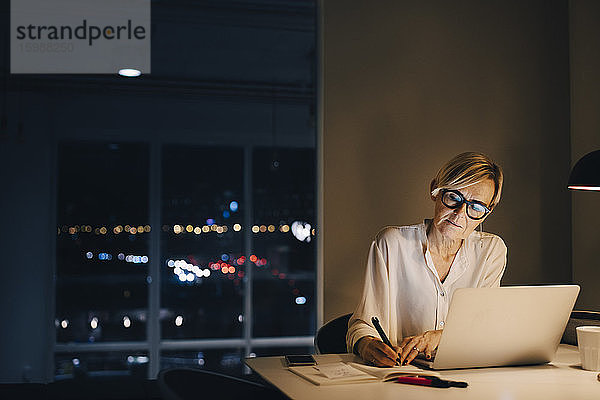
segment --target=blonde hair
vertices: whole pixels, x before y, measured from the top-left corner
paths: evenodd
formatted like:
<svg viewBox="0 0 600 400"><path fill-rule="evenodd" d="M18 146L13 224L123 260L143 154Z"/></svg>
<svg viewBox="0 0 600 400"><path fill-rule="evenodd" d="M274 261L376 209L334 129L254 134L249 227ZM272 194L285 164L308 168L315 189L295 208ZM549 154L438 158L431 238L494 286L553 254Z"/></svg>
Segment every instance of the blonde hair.
<svg viewBox="0 0 600 400"><path fill-rule="evenodd" d="M443 189L458 190L478 183L486 179L491 179L494 183L494 194L488 208L492 209L498 204L501 195L503 180L503 173L501 168L488 157L482 153L472 152L465 152L456 156L446 163L438 172L431 183L431 195L435 197Z"/></svg>

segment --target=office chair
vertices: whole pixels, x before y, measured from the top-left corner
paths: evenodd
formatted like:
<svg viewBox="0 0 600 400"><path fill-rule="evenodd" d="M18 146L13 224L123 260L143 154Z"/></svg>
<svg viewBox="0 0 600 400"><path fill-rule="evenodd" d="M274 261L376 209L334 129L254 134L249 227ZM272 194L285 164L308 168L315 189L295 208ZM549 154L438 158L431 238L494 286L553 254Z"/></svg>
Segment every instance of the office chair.
<svg viewBox="0 0 600 400"><path fill-rule="evenodd" d="M348 327L348 322L352 314L350 313L338 317L326 323L318 330L314 340L314 345L317 352L321 354L332 353L338 354L343 353L347 353L346 344L346 335Z"/></svg>
<svg viewBox="0 0 600 400"><path fill-rule="evenodd" d="M279 400L287 398L281 393L271 388L258 383L214 372L191 368L172 368L161 370L158 375L158 384L163 400L186 400L190 399L198 400L204 398L218 398L222 400L259 399Z"/></svg>
<svg viewBox="0 0 600 400"><path fill-rule="evenodd" d="M576 327L581 326L600 326L600 312L588 311L573 311L570 317L562 337L561 343L573 345L577 345Z"/></svg>

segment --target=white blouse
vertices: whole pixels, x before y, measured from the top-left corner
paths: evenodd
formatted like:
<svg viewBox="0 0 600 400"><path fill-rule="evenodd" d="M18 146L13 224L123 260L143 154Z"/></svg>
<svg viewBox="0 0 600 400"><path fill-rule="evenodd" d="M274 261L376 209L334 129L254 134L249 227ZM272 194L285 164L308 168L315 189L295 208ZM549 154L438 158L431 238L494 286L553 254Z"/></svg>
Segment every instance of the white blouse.
<svg viewBox="0 0 600 400"><path fill-rule="evenodd" d="M433 263L428 247L426 232L431 221L426 219L423 223L410 226L388 227L379 232L371 245L367 263L364 287L362 297L349 322L346 342L348 351L352 352L355 343L364 336L380 337L371 323L371 317L377 316L383 329L387 333L392 344L397 345L401 342L403 337L421 334L428 330L443 329L451 298L456 288L475 287L498 287L506 266L507 249L502 239L496 235L484 232L474 231L462 244L452 264L445 280L441 282Z"/></svg>

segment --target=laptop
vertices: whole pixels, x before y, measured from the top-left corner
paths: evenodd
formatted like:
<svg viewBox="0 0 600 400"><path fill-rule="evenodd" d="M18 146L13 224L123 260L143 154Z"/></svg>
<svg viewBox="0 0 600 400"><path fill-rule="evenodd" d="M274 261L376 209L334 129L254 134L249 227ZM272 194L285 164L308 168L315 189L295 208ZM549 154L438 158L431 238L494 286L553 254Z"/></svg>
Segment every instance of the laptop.
<svg viewBox="0 0 600 400"><path fill-rule="evenodd" d="M554 357L580 289L578 285L555 285L551 286L523 286L488 288L462 288L454 291L441 339L433 360L426 360L420 356L414 360L412 364L431 369L451 369L540 364L550 362Z"/></svg>

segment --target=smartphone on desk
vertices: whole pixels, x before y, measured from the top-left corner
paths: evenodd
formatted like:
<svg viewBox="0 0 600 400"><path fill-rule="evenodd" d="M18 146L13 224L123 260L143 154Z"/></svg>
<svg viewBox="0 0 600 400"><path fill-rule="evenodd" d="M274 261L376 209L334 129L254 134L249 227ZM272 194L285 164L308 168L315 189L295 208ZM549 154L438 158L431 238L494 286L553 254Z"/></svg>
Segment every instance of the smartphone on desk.
<svg viewBox="0 0 600 400"><path fill-rule="evenodd" d="M313 356L311 355L286 355L285 358L286 363L288 367L295 366L299 366L316 365L317 363Z"/></svg>

